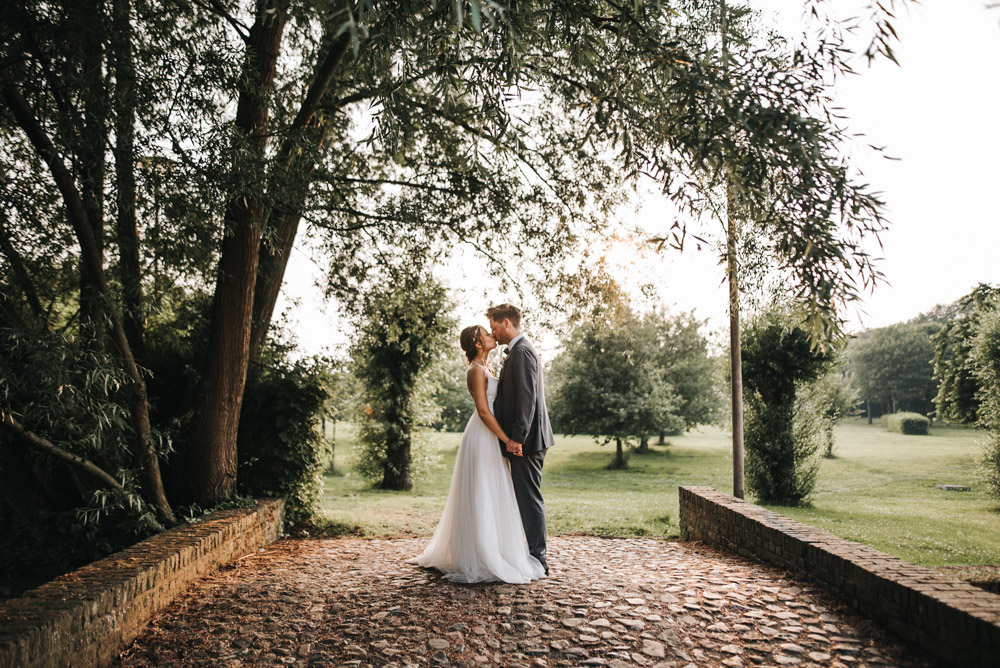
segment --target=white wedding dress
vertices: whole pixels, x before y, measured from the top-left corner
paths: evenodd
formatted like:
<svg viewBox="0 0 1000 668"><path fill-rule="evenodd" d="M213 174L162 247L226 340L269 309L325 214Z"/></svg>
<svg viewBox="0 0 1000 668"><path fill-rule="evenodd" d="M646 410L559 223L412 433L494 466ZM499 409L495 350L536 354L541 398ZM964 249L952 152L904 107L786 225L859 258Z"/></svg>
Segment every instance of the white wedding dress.
<svg viewBox="0 0 1000 668"><path fill-rule="evenodd" d="M456 458L452 481L442 516L430 543L421 555L409 561L421 566L440 570L448 580L464 583L499 581L510 583L526 583L544 576L544 569L540 562L530 555L519 513L507 460L502 456L497 438L474 411L467 423ZM498 381L484 368L487 379L487 401L491 410L497 391Z"/></svg>

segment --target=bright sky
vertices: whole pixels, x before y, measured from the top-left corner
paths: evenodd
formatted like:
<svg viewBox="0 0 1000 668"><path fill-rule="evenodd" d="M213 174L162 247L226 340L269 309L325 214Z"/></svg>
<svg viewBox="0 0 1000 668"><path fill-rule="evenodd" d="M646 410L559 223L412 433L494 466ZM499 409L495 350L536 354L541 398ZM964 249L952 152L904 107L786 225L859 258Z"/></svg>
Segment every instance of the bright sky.
<svg viewBox="0 0 1000 668"><path fill-rule="evenodd" d="M1000 283L1000 8L987 9L987 0L923 0L921 5L897 2L899 15L894 25L900 37L895 49L900 67L887 61L856 65L859 74L838 85L835 95L852 131L864 134L866 142L885 146L893 161L864 152L854 156L855 162L888 204L890 230L882 236L883 248L873 247L888 282L878 287L859 309L847 314L852 331L899 322L966 294L979 282ZM726 325L726 289L721 283L722 271L713 253L691 249L640 260L625 248L611 246L610 259L620 263L623 274L657 281L664 305L674 311L692 310L722 336ZM317 353L344 344L349 330L338 320L336 304L324 304L316 284L323 271L299 249L289 266L279 312L297 298L300 306L291 308L291 320L304 353ZM481 263L467 256L439 273L456 289L461 323L486 322L482 314L489 304L507 300L524 303L517 294L503 293L498 283L478 270ZM749 0L787 34L798 33L803 0ZM667 229L674 216L656 196L647 196L638 211L624 210L621 217L649 228ZM838 7L854 5L838 0Z"/></svg>

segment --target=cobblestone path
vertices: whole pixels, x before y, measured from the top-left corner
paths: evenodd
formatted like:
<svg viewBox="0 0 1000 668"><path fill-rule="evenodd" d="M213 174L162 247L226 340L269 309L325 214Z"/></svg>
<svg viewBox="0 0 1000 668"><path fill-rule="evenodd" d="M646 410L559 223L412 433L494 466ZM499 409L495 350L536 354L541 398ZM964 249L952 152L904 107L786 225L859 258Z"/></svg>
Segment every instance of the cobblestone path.
<svg viewBox="0 0 1000 668"><path fill-rule="evenodd" d="M872 623L852 613L824 591L787 577L783 572L733 557L700 545L648 539L604 539L589 537L550 538L552 577L529 585L456 585L404 561L422 550L428 539L313 539L280 541L197 583L149 626L120 657L117 666L216 665L226 666L290 664L345 666L677 666L925 666L916 655Z"/></svg>

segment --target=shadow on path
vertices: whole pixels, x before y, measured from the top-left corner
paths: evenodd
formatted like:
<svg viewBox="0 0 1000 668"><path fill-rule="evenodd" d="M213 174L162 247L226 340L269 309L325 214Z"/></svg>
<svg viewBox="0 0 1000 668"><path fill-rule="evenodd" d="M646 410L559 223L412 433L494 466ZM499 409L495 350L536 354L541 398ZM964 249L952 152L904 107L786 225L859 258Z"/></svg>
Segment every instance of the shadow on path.
<svg viewBox="0 0 1000 668"><path fill-rule="evenodd" d="M290 664L344 666L658 666L925 666L911 651L870 622L855 615L821 589L788 578L781 571L738 559L697 544L645 539L609 539L569 536L550 538L552 577L527 585L456 585L404 561L422 550L428 539L377 540L357 538L283 540L240 560L189 589L120 656L117 666L178 665L228 666Z"/></svg>

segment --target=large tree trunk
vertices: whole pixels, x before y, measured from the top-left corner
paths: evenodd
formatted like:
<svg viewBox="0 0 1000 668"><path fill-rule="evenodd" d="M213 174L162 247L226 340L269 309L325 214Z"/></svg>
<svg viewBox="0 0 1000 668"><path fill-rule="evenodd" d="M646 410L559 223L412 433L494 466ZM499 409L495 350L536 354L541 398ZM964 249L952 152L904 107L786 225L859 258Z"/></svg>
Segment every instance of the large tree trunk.
<svg viewBox="0 0 1000 668"><path fill-rule="evenodd" d="M258 0L256 20L248 38L246 65L246 84L240 93L236 117L237 141L244 142L252 157L250 165L240 159L233 166L236 181L244 184L243 191L235 193L225 213L225 229L210 320L209 340L205 354L203 377L190 434L190 467L185 471L192 500L202 504L210 504L236 492L237 446L236 440L248 365L254 294L265 209L262 194L245 176L248 172L262 179L268 126L268 99L272 89L283 29L287 19L285 2L275 4Z"/></svg>
<svg viewBox="0 0 1000 668"><path fill-rule="evenodd" d="M123 326L135 356L142 364L147 358L145 347L145 321L139 252L139 236L136 212L136 186L134 148L135 120L135 72L132 54L131 0L114 0L113 34L115 77L115 128L116 142L114 150L117 196L116 236L119 254L119 269L124 301Z"/></svg>
<svg viewBox="0 0 1000 668"><path fill-rule="evenodd" d="M80 191L100 260L99 267L81 259L80 274L80 317L84 339L93 349L103 349L105 333L104 316L106 306L100 285L102 279L96 274L103 272L104 252L104 207L105 147L107 143L107 106L104 76L104 54L105 30L101 2L90 1L70 4L76 11L75 19L80 26L82 69L80 89L83 94L83 120L77 148Z"/></svg>
<svg viewBox="0 0 1000 668"><path fill-rule="evenodd" d="M260 248L259 271L253 302L253 316L249 358L251 371L256 364L267 334L301 218L301 214L315 169L314 149L303 148L303 144L314 144L317 149L323 145L327 136L329 112L320 113L320 104L348 51L350 41L346 33L330 43L324 56L317 65L310 87L292 124L288 137L281 147L277 162L282 167L274 172L270 193L286 193L269 214L267 223L272 231Z"/></svg>

